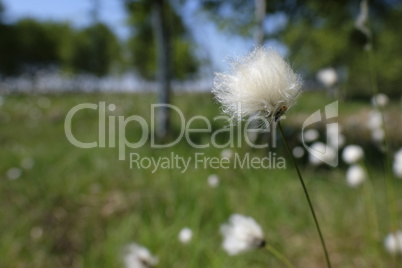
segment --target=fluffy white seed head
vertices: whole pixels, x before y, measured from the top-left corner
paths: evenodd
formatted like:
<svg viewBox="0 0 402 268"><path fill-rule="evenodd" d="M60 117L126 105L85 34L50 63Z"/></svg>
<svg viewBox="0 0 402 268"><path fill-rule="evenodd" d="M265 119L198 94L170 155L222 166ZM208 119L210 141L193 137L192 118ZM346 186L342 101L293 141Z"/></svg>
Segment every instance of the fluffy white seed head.
<svg viewBox="0 0 402 268"><path fill-rule="evenodd" d="M302 133L304 141L307 142L312 142L318 139L319 137L319 132L315 129L309 129L305 131L303 132L305 133Z"/></svg>
<svg viewBox="0 0 402 268"><path fill-rule="evenodd" d="M152 256L148 249L142 246L135 243L134 243L127 245L124 252L123 260L126 268L146 268L156 266L158 262L158 260L156 257Z"/></svg>
<svg viewBox="0 0 402 268"><path fill-rule="evenodd" d="M184 244L186 244L190 242L193 234L191 229L187 227L184 227L179 233L178 237L180 242Z"/></svg>
<svg viewBox="0 0 402 268"><path fill-rule="evenodd" d="M337 83L338 79L338 77L337 73L335 69L331 67L323 69L321 69L317 74L317 80L322 83L325 87L329 87L329 88L333 86Z"/></svg>
<svg viewBox="0 0 402 268"><path fill-rule="evenodd" d="M208 181L208 185L213 188L216 188L219 184L220 181L218 176L215 174L211 174L210 176L209 174L207 181Z"/></svg>
<svg viewBox="0 0 402 268"><path fill-rule="evenodd" d="M392 254L396 254L398 253L402 254L402 231L399 231L399 230L394 233L389 233L386 237L384 241L384 246L387 251Z"/></svg>
<svg viewBox="0 0 402 268"><path fill-rule="evenodd" d="M363 168L359 165L353 165L349 167L346 174L346 180L348 185L352 187L356 187L360 185L366 178L366 174Z"/></svg>
<svg viewBox="0 0 402 268"><path fill-rule="evenodd" d="M14 180L19 178L22 174L22 170L19 168L15 167L10 169L7 171L7 176L10 180Z"/></svg>
<svg viewBox="0 0 402 268"><path fill-rule="evenodd" d="M382 142L384 140L385 136L385 134L384 129L380 128L376 128L378 129L373 129L371 133L371 138L372 136L373 141L378 142Z"/></svg>
<svg viewBox="0 0 402 268"><path fill-rule="evenodd" d="M402 163L402 148L400 148L394 155L394 160Z"/></svg>
<svg viewBox="0 0 402 268"><path fill-rule="evenodd" d="M229 149L224 149L223 151L222 149L220 156L221 154L221 158L225 158L230 159L232 158L234 154L233 150Z"/></svg>
<svg viewBox="0 0 402 268"><path fill-rule="evenodd" d="M384 107L388 104L389 100L388 96L382 93L380 93L378 94L373 96L372 99L372 103L374 107Z"/></svg>
<svg viewBox="0 0 402 268"><path fill-rule="evenodd" d="M321 142L314 142L310 147L310 149L314 152L310 152L309 157L309 161L312 165L317 166L324 163L328 163L330 162L337 157L337 151L332 147L325 144Z"/></svg>
<svg viewBox="0 0 402 268"><path fill-rule="evenodd" d="M216 73L212 91L215 95L215 98L222 104L224 112L230 116L234 120L240 120L250 116L259 115L266 117L269 121L276 120L288 109L294 104L300 93L302 83L300 77L294 73L290 67L275 50L271 48L257 47L248 56L232 60L231 70L227 73Z"/></svg>
<svg viewBox="0 0 402 268"><path fill-rule="evenodd" d="M402 178L402 148L395 153L394 158L393 167L393 171L396 177L401 178Z"/></svg>
<svg viewBox="0 0 402 268"><path fill-rule="evenodd" d="M383 122L381 113L377 111L371 111L369 114L368 120L367 123L367 127L372 130L378 129L383 127L382 126Z"/></svg>
<svg viewBox="0 0 402 268"><path fill-rule="evenodd" d="M253 218L244 216L239 214L233 214L229 219L228 223L224 224L220 227L220 231L224 238L222 246L226 252L230 255L235 255L243 252L265 246L265 242L264 235L262 229L258 224Z"/></svg>
<svg viewBox="0 0 402 268"><path fill-rule="evenodd" d="M342 154L342 158L344 161L345 162L349 164L353 164L357 162L362 159L364 155L364 151L363 150L360 146L356 145L349 145L345 147L343 152Z"/></svg>
<svg viewBox="0 0 402 268"><path fill-rule="evenodd" d="M296 146L292 151L293 156L297 158L299 158L303 157L305 153L304 149L300 146Z"/></svg>

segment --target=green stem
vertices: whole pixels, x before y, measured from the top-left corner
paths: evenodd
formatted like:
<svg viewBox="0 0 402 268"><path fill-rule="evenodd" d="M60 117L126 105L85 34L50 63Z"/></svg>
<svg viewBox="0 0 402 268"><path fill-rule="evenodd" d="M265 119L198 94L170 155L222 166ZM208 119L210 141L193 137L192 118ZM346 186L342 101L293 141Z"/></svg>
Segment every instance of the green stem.
<svg viewBox="0 0 402 268"><path fill-rule="evenodd" d="M290 268L294 268L294 267L287 258L280 253L274 248L268 244L266 244L264 248L282 262L288 267Z"/></svg>
<svg viewBox="0 0 402 268"><path fill-rule="evenodd" d="M298 176L307 200L309 205L310 210L314 219L315 224L319 235L324 252L327 265L328 268L331 268L331 266L327 249L325 243L315 212L311 201L308 192L307 188L304 182L300 171L286 139L282 128L280 123L278 120L277 124L285 144L288 152L292 160L298 174Z"/></svg>

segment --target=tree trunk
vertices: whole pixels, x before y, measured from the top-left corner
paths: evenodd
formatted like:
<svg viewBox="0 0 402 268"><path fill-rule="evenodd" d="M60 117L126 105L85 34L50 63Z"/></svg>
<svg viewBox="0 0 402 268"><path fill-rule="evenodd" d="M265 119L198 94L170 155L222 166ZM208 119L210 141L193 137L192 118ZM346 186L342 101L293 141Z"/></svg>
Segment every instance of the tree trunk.
<svg viewBox="0 0 402 268"><path fill-rule="evenodd" d="M170 71L171 53L168 18L166 16L165 10L166 0L153 0L153 29L155 38L157 54L157 80L158 98L160 104L170 104L170 84L171 76ZM165 107L159 107L156 114L156 134L159 139L165 139L170 130L170 119L169 108Z"/></svg>
<svg viewBox="0 0 402 268"><path fill-rule="evenodd" d="M256 21L255 38L256 45L260 46L263 45L264 39L264 28L263 24L266 13L266 0L255 0L255 17Z"/></svg>

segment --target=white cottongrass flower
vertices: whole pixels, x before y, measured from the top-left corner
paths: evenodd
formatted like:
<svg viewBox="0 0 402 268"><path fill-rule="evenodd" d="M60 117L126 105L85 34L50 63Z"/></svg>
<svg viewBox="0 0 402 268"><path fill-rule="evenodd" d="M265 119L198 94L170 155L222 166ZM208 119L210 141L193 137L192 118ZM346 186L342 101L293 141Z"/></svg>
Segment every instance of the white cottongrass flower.
<svg viewBox="0 0 402 268"><path fill-rule="evenodd" d="M356 187L360 185L366 178L366 174L363 168L359 165L353 165L349 167L346 173L346 180L348 185L352 187Z"/></svg>
<svg viewBox="0 0 402 268"><path fill-rule="evenodd" d="M384 245L386 250L390 253L394 254L398 253L402 253L402 231L399 231L399 230L394 233L389 233L386 237L384 241Z"/></svg>
<svg viewBox="0 0 402 268"><path fill-rule="evenodd" d="M224 149L223 151L222 149L220 156L221 154L221 158L224 158L231 159L233 156L234 155L233 150L229 149Z"/></svg>
<svg viewBox="0 0 402 268"><path fill-rule="evenodd" d="M382 93L380 93L378 94L373 96L371 101L374 107L384 107L389 103L389 99L388 96Z"/></svg>
<svg viewBox="0 0 402 268"><path fill-rule="evenodd" d="M293 156L297 158L299 158L303 157L305 153L304 149L300 146L296 146L292 151Z"/></svg>
<svg viewBox="0 0 402 268"><path fill-rule="evenodd" d="M303 137L303 140L306 142L312 142L318 139L319 137L319 132L315 129L309 129L303 132L305 133L302 133Z"/></svg>
<svg viewBox="0 0 402 268"><path fill-rule="evenodd" d="M19 178L22 174L22 170L19 168L15 167L10 169L7 171L7 176L10 180L14 180Z"/></svg>
<svg viewBox="0 0 402 268"><path fill-rule="evenodd" d="M21 167L25 169L31 169L34 165L34 160L32 158L28 157L26 158L24 158L21 162Z"/></svg>
<svg viewBox="0 0 402 268"><path fill-rule="evenodd" d="M345 147L342 154L342 158L344 161L345 162L349 164L353 164L357 162L362 159L364 155L364 151L363 150L360 146L356 145L349 145Z"/></svg>
<svg viewBox="0 0 402 268"><path fill-rule="evenodd" d="M376 128L378 129L373 129L371 133L371 136L374 141L378 142L382 142L385 138L385 134L384 129L380 128Z"/></svg>
<svg viewBox="0 0 402 268"><path fill-rule="evenodd" d="M370 130L374 130L382 127L383 122L381 113L377 111L371 111L369 114L368 120L367 122L367 126Z"/></svg>
<svg viewBox="0 0 402 268"><path fill-rule="evenodd" d="M293 72L291 68L273 48L256 47L247 57L238 58L233 60L230 72L226 73L216 73L212 91L215 95L215 98L223 105L223 111L235 120L240 120L248 117L257 115L264 116L268 121L277 120L295 103L298 96L299 96L302 83L300 77Z"/></svg>
<svg viewBox="0 0 402 268"><path fill-rule="evenodd" d="M340 125L333 124L329 124L327 127L327 141L328 145L332 147L333 149L337 150L344 145L346 140L345 136L341 133L342 130Z"/></svg>
<svg viewBox="0 0 402 268"><path fill-rule="evenodd" d="M207 181L208 181L208 185L213 188L216 188L219 184L220 181L218 176L215 174L211 174L210 176L209 174Z"/></svg>
<svg viewBox="0 0 402 268"><path fill-rule="evenodd" d="M335 159L337 155L337 151L333 148L321 142L316 142L312 144L310 148L313 153L310 152L309 158L309 162L313 165L317 166L323 163L329 163L334 159Z"/></svg>
<svg viewBox="0 0 402 268"><path fill-rule="evenodd" d="M187 227L184 227L179 233L178 238L181 243L186 244L190 242L193 234L191 229Z"/></svg>
<svg viewBox="0 0 402 268"><path fill-rule="evenodd" d="M337 73L334 68L330 67L328 68L322 69L318 72L316 76L317 80L323 84L324 86L329 88L333 86L337 83L338 79L338 77Z"/></svg>
<svg viewBox="0 0 402 268"><path fill-rule="evenodd" d="M135 243L133 243L126 246L123 259L126 268L146 268L156 266L158 262L158 260L156 257L152 256L148 249L142 246Z"/></svg>
<svg viewBox="0 0 402 268"><path fill-rule="evenodd" d="M220 227L220 231L224 238L222 246L226 252L230 255L234 255L250 250L258 248L265 246L265 242L264 235L262 229L258 224L253 218L244 216L239 214L234 214L230 216L228 223L224 224Z"/></svg>
<svg viewBox="0 0 402 268"><path fill-rule="evenodd" d="M393 169L395 176L399 178L402 178L402 148L396 152L394 156Z"/></svg>

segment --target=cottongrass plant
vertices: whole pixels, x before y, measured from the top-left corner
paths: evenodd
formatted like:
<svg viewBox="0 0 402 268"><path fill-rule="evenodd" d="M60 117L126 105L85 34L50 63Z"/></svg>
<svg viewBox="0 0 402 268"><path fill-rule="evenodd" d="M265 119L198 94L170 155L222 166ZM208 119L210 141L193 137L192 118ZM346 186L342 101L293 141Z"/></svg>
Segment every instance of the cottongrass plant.
<svg viewBox="0 0 402 268"><path fill-rule="evenodd" d="M281 261L288 267L294 267L287 259L270 245L267 244L264 235L263 231L259 224L251 217L249 217L239 214L232 214L227 223L221 225L220 230L223 237L223 241L222 246L225 251L230 255L236 255L248 251L255 249L262 248L266 249Z"/></svg>
<svg viewBox="0 0 402 268"><path fill-rule="evenodd" d="M356 28L366 35L368 41L364 48L367 52L369 70L368 70L372 85L373 103L377 111L380 115L381 120L377 120L382 123L383 140L381 145L385 154L384 163L386 173L385 174L386 192L388 200L388 207L391 220L390 221L390 225L391 233L396 235L398 228L398 212L396 206L394 187L394 180L392 176L390 157L389 158L390 152L388 145L387 130L385 126L385 117L382 109L387 105L388 101L389 100L379 93L378 84L375 67L376 67L374 57L374 50L372 47L372 34L369 25L369 9L368 0L361 0L360 13L355 23ZM373 138L379 139L381 131L377 131L377 133L372 134ZM394 264L396 261L394 258Z"/></svg>
<svg viewBox="0 0 402 268"><path fill-rule="evenodd" d="M386 237L384 241L384 246L387 251L392 254L402 254L402 231L399 230L392 233L389 233Z"/></svg>
<svg viewBox="0 0 402 268"><path fill-rule="evenodd" d="M402 148L395 153L394 158L393 167L393 171L396 177L398 178L402 178Z"/></svg>
<svg viewBox="0 0 402 268"><path fill-rule="evenodd" d="M349 187L356 188L361 187L368 219L369 232L374 241L378 241L379 234L378 221L377 210L374 197L375 197L373 189L371 182L368 178L368 172L363 160L364 158L364 151L361 146L352 144L345 147L342 153L342 160L346 163L350 165L346 172L346 182Z"/></svg>
<svg viewBox="0 0 402 268"><path fill-rule="evenodd" d="M215 97L222 105L222 110L231 117L232 121L236 122L255 115L262 116L270 123L276 123L282 136L289 154L296 168L299 179L301 183L318 232L325 255L327 266L331 267L328 254L323 236L321 232L317 218L305 184L282 129L280 122L281 116L285 114L287 110L293 106L300 94L302 85L302 81L299 75L295 74L291 68L273 48L256 47L248 56L237 58L231 61L231 68L229 72L225 73L216 73L214 84L212 91L215 95Z"/></svg>
<svg viewBox="0 0 402 268"><path fill-rule="evenodd" d="M363 158L364 154L363 150L360 146L356 145L349 145L345 147L343 151L342 156L343 161L349 164L354 164L356 163Z"/></svg>
<svg viewBox="0 0 402 268"><path fill-rule="evenodd" d="M158 258L157 258L153 256L152 255L148 249L141 245L135 243L131 243L125 247L124 252L123 260L124 262L125 268L147 268L156 266L158 263Z"/></svg>
<svg viewBox="0 0 402 268"><path fill-rule="evenodd" d="M191 240L193 235L193 233L191 229L187 227L184 227L179 233L178 238L180 242L184 244L188 244Z"/></svg>

